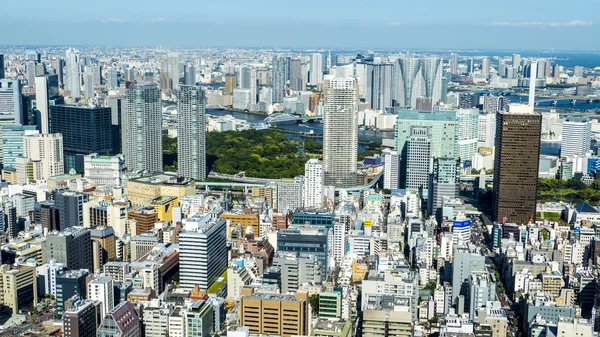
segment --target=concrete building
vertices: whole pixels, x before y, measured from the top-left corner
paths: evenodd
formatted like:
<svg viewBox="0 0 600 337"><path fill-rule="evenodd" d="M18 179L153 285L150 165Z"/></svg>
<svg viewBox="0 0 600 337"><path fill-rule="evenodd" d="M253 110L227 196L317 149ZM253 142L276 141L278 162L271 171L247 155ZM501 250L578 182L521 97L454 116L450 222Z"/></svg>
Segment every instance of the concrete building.
<svg viewBox="0 0 600 337"><path fill-rule="evenodd" d="M309 208L313 207L320 208L323 204L323 164L317 159L310 159L305 165L305 177L303 191L303 203L305 208Z"/></svg>
<svg viewBox="0 0 600 337"><path fill-rule="evenodd" d="M88 300L98 301L102 303L101 309L102 317L106 317L115 308L114 299L114 284L113 279L107 276L101 275L88 282L88 286L87 295Z"/></svg>
<svg viewBox="0 0 600 337"><path fill-rule="evenodd" d="M71 227L61 231L48 233L47 237L42 246L42 260L46 263L54 259L58 263L62 263L68 269L85 269L92 270L93 266L92 261L92 252L90 232L82 227Z"/></svg>
<svg viewBox="0 0 600 337"><path fill-rule="evenodd" d="M278 252L273 259L273 266L280 268L281 272L281 293L297 292L299 286L305 283L318 284L325 280L326 274L320 262L315 255L307 254L288 253Z"/></svg>
<svg viewBox="0 0 600 337"><path fill-rule="evenodd" d="M42 294L49 294L56 297L57 293L57 283L56 278L59 273L64 270L64 265L60 263L56 263L55 259L50 261L50 262L37 267L36 270L37 280L39 289Z"/></svg>
<svg viewBox="0 0 600 337"><path fill-rule="evenodd" d="M31 312L37 307L38 301L36 271L35 267L25 266L26 265L17 266L4 264L0 266L0 301L4 306L9 308L13 314Z"/></svg>
<svg viewBox="0 0 600 337"><path fill-rule="evenodd" d="M254 334L268 334L279 335L283 337L290 337L294 335L308 335L309 316L308 307L308 293L299 290L295 296L289 295L259 293L249 294L240 298L240 324L249 328L250 332Z"/></svg>
<svg viewBox="0 0 600 337"><path fill-rule="evenodd" d="M442 98L444 94L442 86L443 82L443 60L440 58L425 58L421 59L413 58L399 58L394 66L394 70L395 77L393 81L395 85L395 92L393 92L393 98L398 106L416 108L416 101L418 97L426 97L431 98L433 104L437 104Z"/></svg>
<svg viewBox="0 0 600 337"><path fill-rule="evenodd" d="M288 213L288 211L295 211L303 206L303 192L305 181L304 176L299 176L292 180L283 180L279 181L276 185L277 197L275 200L274 208L283 213Z"/></svg>
<svg viewBox="0 0 600 337"><path fill-rule="evenodd" d="M169 322L169 318L173 313L175 309L172 303L161 303L159 299L151 301L150 306L148 306L143 309L142 322L145 332L144 337L161 337L168 334Z"/></svg>
<svg viewBox="0 0 600 337"><path fill-rule="evenodd" d="M321 264L326 272L329 267L328 259L329 245L329 231L327 228L307 227L297 227L277 231L277 252L308 253L315 255L321 263Z"/></svg>
<svg viewBox="0 0 600 337"><path fill-rule="evenodd" d="M472 273L485 273L485 257L480 255L475 255L461 249L456 249L454 253L454 259L452 262L452 298L451 298L453 305L461 294L466 298L468 297L469 281Z"/></svg>
<svg viewBox="0 0 600 337"><path fill-rule="evenodd" d="M21 124L22 103L21 92L21 84L19 80L11 80L0 77L0 115L2 116L0 119L0 125L4 126L7 125L17 125Z"/></svg>
<svg viewBox="0 0 600 337"><path fill-rule="evenodd" d="M399 186L399 170L400 158L398 152L390 150L384 150L383 154L384 160L384 189L397 189Z"/></svg>
<svg viewBox="0 0 600 337"><path fill-rule="evenodd" d="M80 269L76 270L64 270L58 273L56 277L56 314L60 317L70 306L74 298L77 300L86 298L87 290L87 279L89 275L88 271L84 269Z"/></svg>
<svg viewBox="0 0 600 337"><path fill-rule="evenodd" d="M84 226L83 209L83 204L89 200L89 197L87 193L76 192L67 190L56 193L55 198L55 207L58 209L59 213L61 228L64 229L75 226Z"/></svg>
<svg viewBox="0 0 600 337"><path fill-rule="evenodd" d="M24 156L24 136L39 134L39 132L34 125L4 125L1 132L2 142L2 163L4 167L16 167L16 158Z"/></svg>
<svg viewBox="0 0 600 337"><path fill-rule="evenodd" d="M83 176L88 179L95 181L97 185L102 185L110 187L121 186L123 185L123 179L125 171L125 159L123 155L107 156L101 156L97 154L92 154L84 156L84 167Z"/></svg>
<svg viewBox="0 0 600 337"><path fill-rule="evenodd" d="M431 171L432 162L431 151L431 129L426 127L411 127L410 132L410 137L408 140L408 144L406 160L406 188L411 191L420 191L423 196L428 195L429 176Z"/></svg>
<svg viewBox="0 0 600 337"><path fill-rule="evenodd" d="M209 215L198 214L183 221L183 230L179 235L179 255L180 283L182 288L190 290L197 285L202 290L208 290L213 283L227 270L227 264L228 258L226 242L226 221L223 219L214 219Z"/></svg>
<svg viewBox="0 0 600 337"><path fill-rule="evenodd" d="M68 308L63 315L63 336L68 337L89 337L96 336L96 331L102 320L101 311L101 303L96 301L85 301L81 300L74 303L72 307Z"/></svg>
<svg viewBox="0 0 600 337"><path fill-rule="evenodd" d="M193 179L200 182L206 178L206 127L205 108L206 100L204 90L199 87L186 85L181 87L178 93L178 121L177 125L178 131L178 172L179 176Z"/></svg>
<svg viewBox="0 0 600 337"><path fill-rule="evenodd" d="M145 232L131 238L130 244L131 246L131 261L135 261L153 249L156 245L160 243L160 238L151 232Z"/></svg>
<svg viewBox="0 0 600 337"><path fill-rule="evenodd" d="M33 134L24 136L24 157L35 164L38 168L33 175L26 173L30 181L41 179L47 179L53 176L64 174L64 167L63 146L62 135L58 134ZM22 168L17 165L17 174L22 173Z"/></svg>
<svg viewBox="0 0 600 337"><path fill-rule="evenodd" d="M435 158L433 161L433 167L429 182L429 198L428 196L429 210L429 214L436 214L437 210L442 207L442 200L444 197L457 198L459 191L459 180L460 168L458 162L452 158Z"/></svg>
<svg viewBox="0 0 600 337"><path fill-rule="evenodd" d="M146 82L142 82L132 85L127 89L125 106L124 123L125 135L123 148L125 149L125 164L128 171L160 172L163 168L162 153L162 107L161 94L159 89L156 85Z"/></svg>
<svg viewBox="0 0 600 337"><path fill-rule="evenodd" d="M323 164L324 186L334 185L339 188L354 187L357 183L357 169L358 133L358 82L353 78L333 78L326 81L325 85L327 94L325 98L323 117Z"/></svg>
<svg viewBox="0 0 600 337"><path fill-rule="evenodd" d="M582 118L567 116L563 122L561 149L561 158L570 158L576 155L585 155L590 150L591 128L591 121L587 118Z"/></svg>

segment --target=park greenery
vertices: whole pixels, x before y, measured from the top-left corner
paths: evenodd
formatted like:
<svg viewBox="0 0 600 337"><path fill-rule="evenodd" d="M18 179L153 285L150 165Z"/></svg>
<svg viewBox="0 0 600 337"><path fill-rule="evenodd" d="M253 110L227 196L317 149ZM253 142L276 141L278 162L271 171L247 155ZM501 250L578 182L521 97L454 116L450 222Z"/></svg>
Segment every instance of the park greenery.
<svg viewBox="0 0 600 337"><path fill-rule="evenodd" d="M565 180L550 178L540 178L538 181L538 199L540 202L553 201L560 201L573 203L577 203L585 201L593 205L600 205L600 180L597 180L589 186L576 179Z"/></svg>
<svg viewBox="0 0 600 337"><path fill-rule="evenodd" d="M305 139L301 140L288 137L282 132L278 130L244 130L242 131L210 132L206 134L206 142L207 164L209 170L225 174L237 174L244 171L246 176L261 178L291 178L304 174L304 168L306 161L310 158L322 158L323 148L321 143L311 139ZM164 171L177 172L177 138L170 138L164 135L162 141L164 164ZM358 154L358 159L362 160L367 156L381 153L381 144L376 142L363 143L367 151Z"/></svg>

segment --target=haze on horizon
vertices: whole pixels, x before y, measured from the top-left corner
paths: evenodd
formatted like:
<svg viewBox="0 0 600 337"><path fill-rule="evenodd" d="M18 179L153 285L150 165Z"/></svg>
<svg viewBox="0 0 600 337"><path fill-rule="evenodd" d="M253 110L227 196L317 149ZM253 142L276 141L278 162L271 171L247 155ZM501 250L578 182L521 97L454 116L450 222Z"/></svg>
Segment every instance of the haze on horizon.
<svg viewBox="0 0 600 337"><path fill-rule="evenodd" d="M0 28L3 32L0 45L104 45L205 47L210 46L292 48L319 47L329 48L418 49L535 50L599 50L594 42L600 40L600 32L594 19L600 7L600 3L593 0L577 0L571 1L549 0L544 2L511 0L496 2L466 0L444 1L362 1L358 0L332 1L307 0L294 2L270 0L246 1L242 0L210 1L177 0L171 1L145 0L86 2L75 0L64 0L59 3L35 0L25 3L20 2L3 2L2 8L3 13Z"/></svg>

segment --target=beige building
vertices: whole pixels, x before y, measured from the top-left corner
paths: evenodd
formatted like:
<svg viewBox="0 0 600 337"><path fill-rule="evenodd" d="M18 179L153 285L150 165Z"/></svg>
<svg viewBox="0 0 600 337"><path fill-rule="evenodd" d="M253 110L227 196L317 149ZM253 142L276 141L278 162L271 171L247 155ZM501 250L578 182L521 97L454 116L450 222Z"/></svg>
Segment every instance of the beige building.
<svg viewBox="0 0 600 337"><path fill-rule="evenodd" d="M365 310L363 314L363 337L411 337L412 335L411 311L379 310Z"/></svg>
<svg viewBox="0 0 600 337"><path fill-rule="evenodd" d="M593 327L591 321L581 318L575 318L561 317L558 323L557 329L557 333L556 337L587 337L593 335Z"/></svg>
<svg viewBox="0 0 600 337"><path fill-rule="evenodd" d="M563 282L562 275L557 272L542 274L542 289L546 294L550 294L558 297L563 287Z"/></svg>
<svg viewBox="0 0 600 337"><path fill-rule="evenodd" d="M0 302L11 309L13 313L19 313L25 311L30 311L34 309L37 304L37 290L36 271L35 267L25 266L20 266L16 267L9 265L2 265L0 268Z"/></svg>
<svg viewBox="0 0 600 337"><path fill-rule="evenodd" d="M241 292L243 296L240 298L240 313L241 317L240 322L242 326L247 326L252 334L279 335L283 337L290 337L293 335L308 335L309 314L308 311L308 294L305 292L298 291L295 296L291 295L258 293L251 294L253 288L244 287Z"/></svg>
<svg viewBox="0 0 600 337"><path fill-rule="evenodd" d="M187 195L193 195L196 191L195 183L191 180L178 177L171 175L161 174L157 175L133 179L132 179L127 182L127 197L133 206L150 206L153 199L163 196L180 197Z"/></svg>
<svg viewBox="0 0 600 337"><path fill-rule="evenodd" d="M47 179L52 176L61 175L64 173L63 140L63 139L61 134L35 134L26 136L23 139L23 143L24 157L40 164L39 171L40 177L33 177L36 179Z"/></svg>

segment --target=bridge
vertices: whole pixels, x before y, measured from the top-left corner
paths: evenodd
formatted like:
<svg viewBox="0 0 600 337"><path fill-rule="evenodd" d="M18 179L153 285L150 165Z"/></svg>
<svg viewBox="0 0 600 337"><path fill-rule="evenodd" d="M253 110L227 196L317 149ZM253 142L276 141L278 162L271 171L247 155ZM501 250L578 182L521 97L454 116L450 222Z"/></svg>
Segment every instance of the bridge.
<svg viewBox="0 0 600 337"><path fill-rule="evenodd" d="M295 115L288 113L274 113L265 118L264 122L270 124L283 123L306 122L313 121L322 120L322 116L308 116L304 115L304 116Z"/></svg>
<svg viewBox="0 0 600 337"><path fill-rule="evenodd" d="M569 104L574 105L578 103L596 103L600 102L600 97L591 98L571 97L559 97L555 98L548 98L536 99L536 105L539 105L541 103L551 103L552 106L563 105L567 105Z"/></svg>

